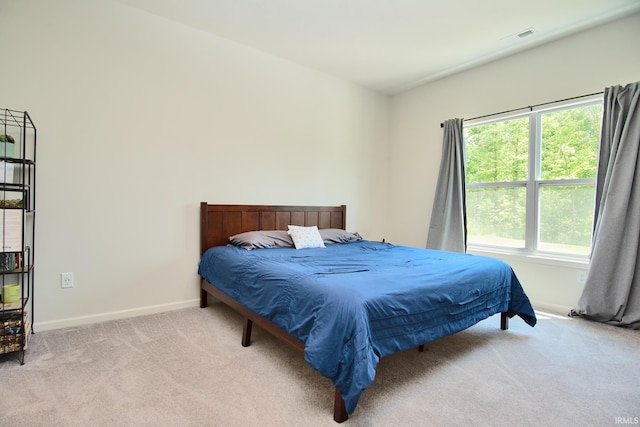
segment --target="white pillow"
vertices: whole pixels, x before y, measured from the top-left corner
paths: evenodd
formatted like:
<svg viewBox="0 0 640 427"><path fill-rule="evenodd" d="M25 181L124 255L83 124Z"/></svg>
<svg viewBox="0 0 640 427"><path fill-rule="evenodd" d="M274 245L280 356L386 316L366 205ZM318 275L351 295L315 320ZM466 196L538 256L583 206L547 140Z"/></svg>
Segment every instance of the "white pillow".
<svg viewBox="0 0 640 427"><path fill-rule="evenodd" d="M325 246L322 238L317 227L317 226L308 227L288 225L288 233L291 237L295 245L296 249L311 248L324 248Z"/></svg>

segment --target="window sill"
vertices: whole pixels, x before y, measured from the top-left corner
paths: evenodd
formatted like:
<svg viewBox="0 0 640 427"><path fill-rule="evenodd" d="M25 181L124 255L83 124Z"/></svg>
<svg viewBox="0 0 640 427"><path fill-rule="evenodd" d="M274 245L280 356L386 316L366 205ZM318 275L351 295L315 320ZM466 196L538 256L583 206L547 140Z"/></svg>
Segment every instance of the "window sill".
<svg viewBox="0 0 640 427"><path fill-rule="evenodd" d="M472 254L497 257L503 259L512 259L519 262L525 262L534 264L551 265L562 267L588 269L589 265L589 260L586 256L584 257L575 256L575 257L552 254L524 252L522 251L512 251L504 249L490 248L473 246L469 246L466 251Z"/></svg>

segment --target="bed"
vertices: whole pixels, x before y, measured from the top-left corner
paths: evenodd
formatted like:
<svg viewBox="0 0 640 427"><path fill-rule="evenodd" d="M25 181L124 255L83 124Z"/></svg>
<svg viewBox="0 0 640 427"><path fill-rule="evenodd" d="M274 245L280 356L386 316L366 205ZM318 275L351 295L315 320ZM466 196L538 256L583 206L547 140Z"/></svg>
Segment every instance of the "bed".
<svg viewBox="0 0 640 427"><path fill-rule="evenodd" d="M463 330L494 314L501 313L501 329L508 329L508 319L516 315L533 327L536 322L535 313L513 270L503 262L492 258L400 246L367 240L355 233L346 231L346 206L316 206L219 205L201 202L201 258L198 270L201 280L200 307L207 307L209 294L240 313L244 319L241 345L249 346L254 324L303 353L306 361L334 384L334 421L343 423L354 411L361 393L372 383L379 360L387 355L415 347L422 351L425 343ZM312 244L299 240L298 232L310 233ZM298 238L291 244L288 229Z"/></svg>

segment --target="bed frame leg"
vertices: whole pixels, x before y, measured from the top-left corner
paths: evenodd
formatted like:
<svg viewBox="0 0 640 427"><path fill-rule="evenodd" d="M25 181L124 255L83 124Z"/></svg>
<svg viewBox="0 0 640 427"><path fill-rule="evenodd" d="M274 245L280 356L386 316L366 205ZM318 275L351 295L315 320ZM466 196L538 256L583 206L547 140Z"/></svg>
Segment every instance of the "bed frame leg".
<svg viewBox="0 0 640 427"><path fill-rule="evenodd" d="M418 346L418 351L420 352L424 352L425 348L425 346L426 345L422 344Z"/></svg>
<svg viewBox="0 0 640 427"><path fill-rule="evenodd" d="M200 308L204 308L208 307L208 296L207 292L203 289L201 289L200 294Z"/></svg>
<svg viewBox="0 0 640 427"><path fill-rule="evenodd" d="M253 321L245 317L244 322L242 339L242 343L241 343L243 347L248 347L251 342L252 322Z"/></svg>
<svg viewBox="0 0 640 427"><path fill-rule="evenodd" d="M501 326L500 324L501 330L506 330L508 329L509 319L507 313L503 312L501 314Z"/></svg>
<svg viewBox="0 0 640 427"><path fill-rule="evenodd" d="M334 421L338 423L342 423L348 419L348 415L345 404L340 392L336 388L335 392L334 409Z"/></svg>

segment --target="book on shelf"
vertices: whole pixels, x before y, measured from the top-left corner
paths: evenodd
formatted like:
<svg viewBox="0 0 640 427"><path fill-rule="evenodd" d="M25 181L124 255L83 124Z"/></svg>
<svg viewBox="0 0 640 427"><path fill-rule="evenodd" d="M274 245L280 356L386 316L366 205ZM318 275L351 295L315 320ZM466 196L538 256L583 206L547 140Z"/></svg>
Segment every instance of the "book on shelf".
<svg viewBox="0 0 640 427"><path fill-rule="evenodd" d="M0 209L0 237L2 244L2 252L13 252L22 251L23 219L23 211L18 209Z"/></svg>
<svg viewBox="0 0 640 427"><path fill-rule="evenodd" d="M25 327L24 345L23 349L25 350L27 349L30 338L31 334L32 336L31 324L30 320L27 320L25 323L26 326Z"/></svg>
<svg viewBox="0 0 640 427"><path fill-rule="evenodd" d="M26 350L31 333L31 323L29 314L25 313L24 317L20 316L18 318L8 319L4 321L0 324L0 354L10 353L22 350Z"/></svg>

